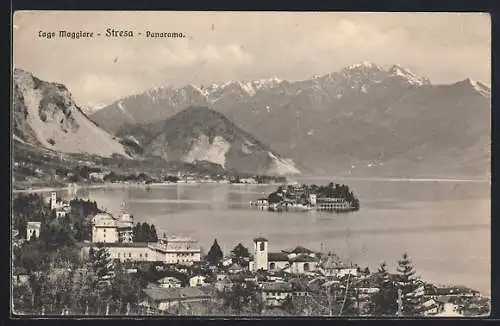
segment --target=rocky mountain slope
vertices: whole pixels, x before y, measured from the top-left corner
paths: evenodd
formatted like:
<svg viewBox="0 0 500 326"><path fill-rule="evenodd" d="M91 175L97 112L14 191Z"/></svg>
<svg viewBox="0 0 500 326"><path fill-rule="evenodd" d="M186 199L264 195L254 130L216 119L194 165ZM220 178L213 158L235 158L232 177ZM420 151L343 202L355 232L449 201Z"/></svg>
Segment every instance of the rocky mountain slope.
<svg viewBox="0 0 500 326"><path fill-rule="evenodd" d="M14 140L66 153L85 153L108 157L117 154L130 157L126 152L124 146L113 136L100 128L83 113L73 100L69 91L64 85L42 81L26 71L15 68L13 76L13 100L13 124L14 130L13 134Z"/></svg>
<svg viewBox="0 0 500 326"><path fill-rule="evenodd" d="M191 106L167 120L145 125L125 125L117 132L117 136L135 143L143 148L145 156L157 156L169 161L180 161L190 163L201 161L211 162L219 165L226 170L235 170L246 173L279 175L294 174L300 173L292 161L284 158L256 139L252 135L236 126L221 114L206 107Z"/></svg>
<svg viewBox="0 0 500 326"><path fill-rule="evenodd" d="M346 67L340 71L302 81L291 82L275 78L250 82L233 82L205 87L187 86L179 88L161 88L124 98L97 112L90 117L112 134L125 124L148 123L168 119L189 105L207 105L222 113L239 127L251 133L283 155L292 159L300 166L309 168L303 172L335 174L411 176L488 176L490 167L490 89L486 85L468 79L449 85L433 85L427 78L421 77L404 67L397 65L385 67L372 63L364 62Z"/></svg>

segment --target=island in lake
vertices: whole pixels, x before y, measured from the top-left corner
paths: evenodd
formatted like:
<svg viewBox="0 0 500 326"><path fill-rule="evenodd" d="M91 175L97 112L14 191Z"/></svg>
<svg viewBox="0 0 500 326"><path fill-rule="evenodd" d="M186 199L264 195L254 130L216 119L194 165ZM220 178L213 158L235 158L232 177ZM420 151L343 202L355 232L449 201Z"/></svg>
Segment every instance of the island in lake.
<svg viewBox="0 0 500 326"><path fill-rule="evenodd" d="M300 184L292 184L278 187L278 189L267 196L267 198L261 198L254 201L250 202L250 206L271 211L281 212L284 211L304 211L317 210L337 212L344 212L357 211L360 207L359 200L353 193L348 186L343 184L330 183L324 186Z"/></svg>

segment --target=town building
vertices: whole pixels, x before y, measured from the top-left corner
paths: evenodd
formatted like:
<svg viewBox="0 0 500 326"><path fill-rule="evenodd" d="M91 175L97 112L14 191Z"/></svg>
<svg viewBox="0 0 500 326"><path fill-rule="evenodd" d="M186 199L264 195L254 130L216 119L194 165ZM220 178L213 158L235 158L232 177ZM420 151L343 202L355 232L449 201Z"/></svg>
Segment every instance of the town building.
<svg viewBox="0 0 500 326"><path fill-rule="evenodd" d="M170 236L160 240L159 242L150 244L151 249L155 254L157 261L162 261L167 264L177 264L192 265L193 263L201 261L201 249L199 246L198 241L190 238Z"/></svg>
<svg viewBox="0 0 500 326"><path fill-rule="evenodd" d="M156 281L159 287L166 288L180 288L182 284L180 280L174 277L165 277Z"/></svg>
<svg viewBox="0 0 500 326"><path fill-rule="evenodd" d="M55 211L56 217L59 218L64 217L69 214L70 210L71 212L71 207L68 201L64 200L58 200L56 192L51 192L51 194L49 198L49 203L51 211Z"/></svg>
<svg viewBox="0 0 500 326"><path fill-rule="evenodd" d="M26 240L29 241L33 236L36 240L36 238L39 238L41 229L41 222L29 221L27 224L26 232L27 232L26 236Z"/></svg>
<svg viewBox="0 0 500 326"><path fill-rule="evenodd" d="M193 287L202 286L206 284L205 279L206 281L206 277L201 275L196 275L190 278L189 279L189 286Z"/></svg>
<svg viewBox="0 0 500 326"><path fill-rule="evenodd" d="M320 198L316 198L316 209L319 210L346 210L350 208L351 207L349 202L348 202L343 198L337 198L324 197Z"/></svg>
<svg viewBox="0 0 500 326"><path fill-rule="evenodd" d="M108 213L100 213L95 215L92 221L92 242L85 243L81 244L82 256L87 256L91 247L95 247L99 244L104 245L108 250L112 259L116 259L123 262L127 261L138 262L161 262L167 264L178 264L191 265L195 262L201 261L201 249L196 240L188 238L176 237L167 237L153 243L133 242L133 227L134 223L132 215L123 213L118 220Z"/></svg>
<svg viewBox="0 0 500 326"><path fill-rule="evenodd" d="M313 251L302 247L297 247L292 250L273 253L274 252L268 252L268 240L264 238L261 237L254 239L254 256L253 260L249 262L249 267L250 271L254 271L263 270L271 272L277 272L282 271L294 274L301 274L313 272L317 269L319 260Z"/></svg>
<svg viewBox="0 0 500 326"><path fill-rule="evenodd" d="M99 213L94 216L92 220L92 243L115 243L119 242L117 221L111 214L107 213Z"/></svg>
<svg viewBox="0 0 500 326"><path fill-rule="evenodd" d="M110 213L100 213L95 215L92 221L92 242L97 243L114 243L118 242L123 243L129 243L133 242L133 229L134 221L132 215L124 213L118 218L113 217Z"/></svg>
<svg viewBox="0 0 500 326"><path fill-rule="evenodd" d="M140 304L148 308L159 311L169 311L172 309L178 309L180 304L185 303L202 302L207 303L213 300L211 293L212 289L201 287L187 287L183 288L147 288L142 290L143 294L143 300Z"/></svg>
<svg viewBox="0 0 500 326"><path fill-rule="evenodd" d="M270 307L278 306L282 306L287 298L291 298L292 294L292 286L290 283L278 282L266 282L261 284L261 292L262 300L265 306Z"/></svg>

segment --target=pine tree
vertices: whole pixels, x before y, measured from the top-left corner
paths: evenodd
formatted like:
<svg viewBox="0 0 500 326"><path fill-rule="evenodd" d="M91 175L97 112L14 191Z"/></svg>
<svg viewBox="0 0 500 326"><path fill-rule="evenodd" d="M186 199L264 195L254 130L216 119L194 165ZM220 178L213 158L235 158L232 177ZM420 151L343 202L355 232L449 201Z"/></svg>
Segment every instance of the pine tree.
<svg viewBox="0 0 500 326"><path fill-rule="evenodd" d="M219 245L218 244L216 239L215 239L213 244L210 249L206 257L207 261L212 265L217 265L223 257L223 253Z"/></svg>
<svg viewBox="0 0 500 326"><path fill-rule="evenodd" d="M108 278L113 274L113 264L108 251L106 247L100 246L98 245L97 249L89 251L89 260L93 271L97 279L96 282L99 283Z"/></svg>
<svg viewBox="0 0 500 326"><path fill-rule="evenodd" d="M410 316L418 315L421 301L422 301L423 291L423 285L415 275L416 272L409 256L405 253L399 261L397 270L399 278L398 287L401 291L402 303L402 311L403 315Z"/></svg>
<svg viewBox="0 0 500 326"><path fill-rule="evenodd" d="M241 259L250 257L250 254L247 248L245 247L240 243L231 251L232 256L238 261L242 260Z"/></svg>
<svg viewBox="0 0 500 326"><path fill-rule="evenodd" d="M150 236L148 240L148 242L157 242L158 240L158 238L155 226L152 224L150 228Z"/></svg>
<svg viewBox="0 0 500 326"><path fill-rule="evenodd" d="M376 278L376 282L379 292L375 293L372 298L372 314L378 316L392 316L396 314L397 310L397 290L391 276L387 270L385 261L380 266L375 276Z"/></svg>

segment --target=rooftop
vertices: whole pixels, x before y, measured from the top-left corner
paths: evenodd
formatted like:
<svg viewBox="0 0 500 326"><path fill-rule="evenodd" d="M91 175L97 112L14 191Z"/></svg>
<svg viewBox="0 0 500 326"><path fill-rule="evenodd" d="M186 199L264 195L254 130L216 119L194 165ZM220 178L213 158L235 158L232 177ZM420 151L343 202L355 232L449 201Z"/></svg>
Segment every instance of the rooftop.
<svg viewBox="0 0 500 326"><path fill-rule="evenodd" d="M301 246L298 246L291 250L283 250L283 252L290 254L292 253L297 254L310 254L315 252L311 250Z"/></svg>
<svg viewBox="0 0 500 326"><path fill-rule="evenodd" d="M132 247L143 248L147 248L150 244L145 242L141 242L123 243L99 243L85 242L80 244L81 247L100 247L98 246L107 247L125 247L129 248Z"/></svg>
<svg viewBox="0 0 500 326"><path fill-rule="evenodd" d="M268 260L269 262L278 261L284 261L288 262L289 260L288 256L284 253L280 252L271 252L269 253L268 254Z"/></svg>
<svg viewBox="0 0 500 326"><path fill-rule="evenodd" d="M256 237L258 238L254 238L253 241L256 242L265 242L269 241L265 238L261 237Z"/></svg>
<svg viewBox="0 0 500 326"><path fill-rule="evenodd" d="M265 282L267 283L262 283L261 287L262 291L271 292L291 292L292 290L292 286L290 283L280 282Z"/></svg>
<svg viewBox="0 0 500 326"><path fill-rule="evenodd" d="M293 259L294 262L313 262L317 261L317 259L308 255L300 255L294 258Z"/></svg>

